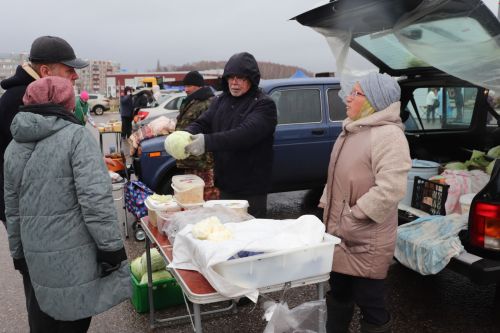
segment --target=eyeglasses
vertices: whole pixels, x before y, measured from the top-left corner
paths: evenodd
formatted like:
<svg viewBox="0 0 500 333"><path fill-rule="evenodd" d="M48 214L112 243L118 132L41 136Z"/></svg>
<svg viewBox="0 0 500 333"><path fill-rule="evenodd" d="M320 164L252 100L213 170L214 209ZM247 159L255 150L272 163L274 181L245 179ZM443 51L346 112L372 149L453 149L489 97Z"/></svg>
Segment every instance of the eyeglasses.
<svg viewBox="0 0 500 333"><path fill-rule="evenodd" d="M228 76L227 79L228 82L231 81L239 83L243 82L247 80L247 78L243 76Z"/></svg>
<svg viewBox="0 0 500 333"><path fill-rule="evenodd" d="M356 90L353 90L349 95L354 98L358 96L366 96L366 95Z"/></svg>

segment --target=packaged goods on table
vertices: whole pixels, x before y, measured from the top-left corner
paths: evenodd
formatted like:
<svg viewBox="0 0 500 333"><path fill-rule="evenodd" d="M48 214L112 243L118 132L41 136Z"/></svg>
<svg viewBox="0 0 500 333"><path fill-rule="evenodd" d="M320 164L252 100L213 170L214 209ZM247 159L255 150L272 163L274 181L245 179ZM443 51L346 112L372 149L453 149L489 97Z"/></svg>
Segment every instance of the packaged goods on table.
<svg viewBox="0 0 500 333"><path fill-rule="evenodd" d="M181 209L177 203L174 200L172 195L164 195L154 194L147 197L145 201L146 208L148 209L148 215L150 223L157 228L158 220L159 220L158 216L160 213L173 212L180 211Z"/></svg>
<svg viewBox="0 0 500 333"><path fill-rule="evenodd" d="M175 199L181 206L186 205L202 205L204 201L203 197L205 184L203 180L199 177L195 175L177 175L172 177L172 187L174 191L174 195Z"/></svg>
<svg viewBox="0 0 500 333"><path fill-rule="evenodd" d="M209 207L222 206L238 211L242 213L247 213L248 211L249 204L247 200L208 200L210 201L206 201L203 205L205 207Z"/></svg>
<svg viewBox="0 0 500 333"><path fill-rule="evenodd" d="M188 210L172 213L168 218L168 223L164 224L163 228L159 230L166 234L171 244L174 244L177 233L179 232L188 225L193 225L207 218L213 217L217 217L221 223L238 222L254 219L251 215L239 212L223 206L218 206L216 207L202 207L192 210Z"/></svg>

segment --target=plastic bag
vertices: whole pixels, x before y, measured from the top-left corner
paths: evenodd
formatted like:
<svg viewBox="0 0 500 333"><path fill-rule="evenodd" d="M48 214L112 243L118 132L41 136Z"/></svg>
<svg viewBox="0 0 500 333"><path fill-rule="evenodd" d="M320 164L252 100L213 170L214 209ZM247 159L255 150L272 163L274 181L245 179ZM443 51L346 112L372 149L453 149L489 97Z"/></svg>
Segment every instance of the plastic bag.
<svg viewBox="0 0 500 333"><path fill-rule="evenodd" d="M164 226L163 231L167 236L171 244L174 244L175 238L178 232L184 228L187 224L195 224L204 219L215 215L222 223L239 222L254 219L251 215L237 211L233 209L222 206L216 206L214 207L200 207L200 208L173 213L170 217L170 223Z"/></svg>
<svg viewBox="0 0 500 333"><path fill-rule="evenodd" d="M264 318L269 321L263 333L326 333L326 305L325 300L317 300L304 303L290 310L286 302L280 302L278 303L270 301L265 302L263 306L265 310Z"/></svg>

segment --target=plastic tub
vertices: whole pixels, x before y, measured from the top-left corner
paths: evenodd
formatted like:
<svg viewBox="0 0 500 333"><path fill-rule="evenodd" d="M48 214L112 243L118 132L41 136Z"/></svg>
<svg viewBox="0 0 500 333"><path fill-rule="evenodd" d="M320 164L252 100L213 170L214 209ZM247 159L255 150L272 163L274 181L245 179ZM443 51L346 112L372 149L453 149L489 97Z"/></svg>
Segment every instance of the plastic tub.
<svg viewBox="0 0 500 333"><path fill-rule="evenodd" d="M459 199L461 210L461 214L466 214L468 215L470 210L470 206L473 199L476 195L478 193L470 193L462 195L461 195Z"/></svg>
<svg viewBox="0 0 500 333"><path fill-rule="evenodd" d="M203 204L203 207L208 207L223 206L237 211L243 213L247 213L248 211L249 204L247 200L209 200Z"/></svg>
<svg viewBox="0 0 500 333"><path fill-rule="evenodd" d="M165 227L165 229L170 225L172 216L178 211L165 211L163 212L157 212L157 229L162 233ZM181 209L181 207L177 206L179 212Z"/></svg>
<svg viewBox="0 0 500 333"><path fill-rule="evenodd" d="M438 169L440 165L438 162L414 159L412 161L412 167L409 172L407 178L407 189L405 197L399 202L406 205L411 206L412 196L415 176L418 176L422 178L427 179L438 174Z"/></svg>
<svg viewBox="0 0 500 333"><path fill-rule="evenodd" d="M205 182L199 177L195 175L177 175L172 177L172 187L174 191L174 196L177 202L181 205L203 204L204 200L203 198Z"/></svg>
<svg viewBox="0 0 500 333"><path fill-rule="evenodd" d="M214 265L213 269L219 274L229 281L239 286L246 288L260 288L275 285L325 274L327 274L331 271L335 245L340 243L340 239L329 234L325 234L323 242L310 246L300 247L293 249L268 253L230 260Z"/></svg>
<svg viewBox="0 0 500 333"><path fill-rule="evenodd" d="M180 211L181 209L177 203L173 200L166 202L160 202L152 199L151 196L148 196L145 201L146 208L148 209L148 216L151 224L156 227L158 222L158 214L164 212L170 211L171 212Z"/></svg>

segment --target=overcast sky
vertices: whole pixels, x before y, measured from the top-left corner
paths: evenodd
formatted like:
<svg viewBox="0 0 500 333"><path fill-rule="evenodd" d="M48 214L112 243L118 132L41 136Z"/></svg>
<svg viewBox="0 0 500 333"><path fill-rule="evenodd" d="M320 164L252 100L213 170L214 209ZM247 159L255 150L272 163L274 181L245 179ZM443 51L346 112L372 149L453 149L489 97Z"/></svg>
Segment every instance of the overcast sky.
<svg viewBox="0 0 500 333"><path fill-rule="evenodd" d="M313 72L335 71L334 59L325 39L318 33L289 19L323 1L317 0L181 0L79 0L25 0L18 1L2 0L3 6L0 18L2 29L0 36L0 52L28 52L32 41L40 35L55 35L66 39L73 47L79 57L120 62L121 66L131 72L154 69L158 59L162 65L172 64L176 65L203 60L227 60L232 54L243 51L251 52L259 61L266 61L302 67ZM498 0L483 0L491 10L497 14Z"/></svg>

